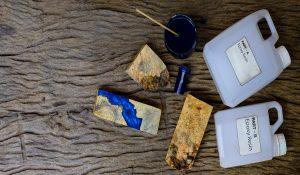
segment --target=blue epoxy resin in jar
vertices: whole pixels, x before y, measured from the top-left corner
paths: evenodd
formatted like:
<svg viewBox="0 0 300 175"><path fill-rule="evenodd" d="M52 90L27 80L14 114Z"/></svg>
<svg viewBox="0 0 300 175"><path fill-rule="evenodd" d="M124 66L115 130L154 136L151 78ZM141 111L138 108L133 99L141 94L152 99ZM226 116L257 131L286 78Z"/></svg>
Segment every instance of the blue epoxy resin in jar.
<svg viewBox="0 0 300 175"><path fill-rule="evenodd" d="M168 31L165 31L165 43L166 47L171 54L177 58L183 59L188 57L194 50L196 46L197 40L196 28L194 23L193 22L188 16L180 14L177 14L171 18L167 24L167 27L179 34L179 36L176 36Z"/></svg>

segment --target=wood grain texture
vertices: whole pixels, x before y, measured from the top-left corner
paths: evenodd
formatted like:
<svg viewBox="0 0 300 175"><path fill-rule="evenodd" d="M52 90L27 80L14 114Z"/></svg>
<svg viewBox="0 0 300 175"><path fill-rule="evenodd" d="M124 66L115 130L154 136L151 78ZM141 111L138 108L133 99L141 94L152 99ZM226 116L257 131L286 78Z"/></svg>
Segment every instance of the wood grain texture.
<svg viewBox="0 0 300 175"><path fill-rule="evenodd" d="M260 1L234 0L214 1L202 0L181 1L111 0L0 0L0 167L0 174L135 174L299 174L300 150L300 30L300 4L299 0L279 1L268 0ZM281 130L286 136L288 148L287 155L267 162L223 170L219 165L213 118L209 121L199 153L191 170L184 172L175 171L168 166L164 159L185 98L172 93L179 64L191 65L192 73L187 89L196 97L214 106L214 112L226 108L222 103L202 57L202 51L204 44L233 23L252 12L266 7L271 13L280 37L277 45L285 45L291 53L292 64L271 84L247 100L242 105L275 100L284 107L285 120ZM98 86L118 92L128 97L163 109L158 135L154 136L96 118L91 114ZM153 23L136 13L135 7L165 23L174 13L183 13L189 15L195 21L199 35L199 42L195 53L187 60L177 60L170 56L164 46L163 31ZM128 76L125 71L141 47L147 43L164 60L170 73L171 85L158 92L145 91Z"/></svg>
<svg viewBox="0 0 300 175"><path fill-rule="evenodd" d="M172 139L169 145L168 151L165 159L166 159L167 164L174 168L178 170L182 170L191 169L198 152L199 148L207 126L213 107L189 94L186 94L185 100L173 134Z"/></svg>

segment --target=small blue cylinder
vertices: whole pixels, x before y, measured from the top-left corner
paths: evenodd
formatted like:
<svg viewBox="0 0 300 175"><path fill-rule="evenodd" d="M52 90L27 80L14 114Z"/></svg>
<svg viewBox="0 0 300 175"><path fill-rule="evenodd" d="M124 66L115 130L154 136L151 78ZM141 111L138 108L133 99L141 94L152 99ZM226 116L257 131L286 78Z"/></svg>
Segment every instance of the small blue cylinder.
<svg viewBox="0 0 300 175"><path fill-rule="evenodd" d="M186 84L188 77L188 76L190 73L190 69L188 67L184 66L180 66L179 69L174 90L177 94L181 94L182 95L185 91Z"/></svg>

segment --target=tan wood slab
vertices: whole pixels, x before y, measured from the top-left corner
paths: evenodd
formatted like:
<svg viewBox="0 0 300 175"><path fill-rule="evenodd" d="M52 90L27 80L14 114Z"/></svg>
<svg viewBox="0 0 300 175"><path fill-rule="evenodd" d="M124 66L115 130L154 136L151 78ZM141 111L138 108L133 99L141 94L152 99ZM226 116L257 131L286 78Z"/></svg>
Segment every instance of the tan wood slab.
<svg viewBox="0 0 300 175"><path fill-rule="evenodd" d="M161 87L168 85L169 79L169 73L166 66L163 62L147 44L138 52L138 53L136 57L129 67L126 71L130 77L138 83L146 90L157 90Z"/></svg>
<svg viewBox="0 0 300 175"><path fill-rule="evenodd" d="M183 170L192 168L192 167L206 129L207 124L211 115L213 107L206 103L196 98L187 93L186 98L177 123L166 157L166 161L170 166L179 170Z"/></svg>

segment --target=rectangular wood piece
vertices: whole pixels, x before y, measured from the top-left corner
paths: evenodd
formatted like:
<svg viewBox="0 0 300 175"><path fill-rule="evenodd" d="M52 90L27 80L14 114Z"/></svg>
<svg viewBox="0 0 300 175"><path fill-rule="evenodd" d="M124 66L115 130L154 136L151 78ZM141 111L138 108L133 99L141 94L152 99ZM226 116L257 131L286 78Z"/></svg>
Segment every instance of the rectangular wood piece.
<svg viewBox="0 0 300 175"><path fill-rule="evenodd" d="M112 121L116 123L131 127L132 128L153 134L157 134L158 129L161 115L161 110L157 108L129 99L125 97L121 96L99 89L94 108L94 115L100 118L107 120Z"/></svg>
<svg viewBox="0 0 300 175"><path fill-rule="evenodd" d="M188 94L186 98L175 130L168 150L166 158L166 162L171 166L179 170L184 169L190 169L192 166L197 153L207 125L210 116L212 111L213 107L198 99Z"/></svg>

